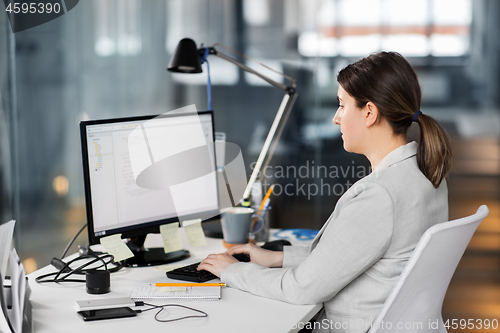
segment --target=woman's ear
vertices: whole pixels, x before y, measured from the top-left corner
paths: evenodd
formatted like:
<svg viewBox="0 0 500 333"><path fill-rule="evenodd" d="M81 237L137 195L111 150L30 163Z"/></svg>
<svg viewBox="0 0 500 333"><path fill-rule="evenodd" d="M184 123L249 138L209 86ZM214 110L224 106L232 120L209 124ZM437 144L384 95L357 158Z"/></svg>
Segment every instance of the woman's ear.
<svg viewBox="0 0 500 333"><path fill-rule="evenodd" d="M370 127L374 125L376 122L378 118L379 114L377 106L373 103L372 102L368 102L365 107L365 123L366 127Z"/></svg>

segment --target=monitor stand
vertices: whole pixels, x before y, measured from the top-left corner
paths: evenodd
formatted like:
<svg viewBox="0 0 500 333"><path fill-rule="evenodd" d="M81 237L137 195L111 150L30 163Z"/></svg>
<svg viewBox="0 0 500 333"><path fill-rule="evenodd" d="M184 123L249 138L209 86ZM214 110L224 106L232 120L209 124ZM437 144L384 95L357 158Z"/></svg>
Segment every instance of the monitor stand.
<svg viewBox="0 0 500 333"><path fill-rule="evenodd" d="M153 266L171 263L182 260L189 257L190 255L189 251L185 250L181 250L169 253L165 253L163 248L145 248L144 243L146 235L130 238L127 244L130 249L134 253L134 257L124 260L123 264L127 267L138 267Z"/></svg>

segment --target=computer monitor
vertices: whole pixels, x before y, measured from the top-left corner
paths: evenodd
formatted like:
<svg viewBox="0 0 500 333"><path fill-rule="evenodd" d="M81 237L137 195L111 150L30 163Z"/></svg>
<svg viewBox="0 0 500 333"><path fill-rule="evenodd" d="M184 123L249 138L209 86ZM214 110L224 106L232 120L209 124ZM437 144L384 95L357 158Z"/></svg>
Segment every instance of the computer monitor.
<svg viewBox="0 0 500 333"><path fill-rule="evenodd" d="M179 153L179 146L183 144L183 137L189 140L191 129L202 127L203 133L197 133L199 143L204 137L207 143L210 161L215 171L215 155L213 151L214 134L213 111L206 111L195 113L177 113L158 116L146 116L84 121L80 123L86 208L89 245L98 244L103 237L115 234L122 234L122 238L128 238L128 245L134 253L134 257L126 260L125 266L143 266L156 265L180 260L189 256L189 251L183 250L169 253L165 253L163 248L144 248L144 242L148 233L159 233L160 225L198 218L204 219L218 215L219 211L216 172L209 173L197 179L196 194L197 201L185 193L175 198L168 187L149 188L138 185L137 170L133 170L134 156L129 140L132 133L137 134L146 133L145 127L152 131L152 137L164 136L160 154L166 156ZM151 153L153 148L157 149L151 139L147 147L151 160L147 157L147 163L156 164ZM180 167L189 170L194 165L186 165ZM147 176L151 180L151 172Z"/></svg>

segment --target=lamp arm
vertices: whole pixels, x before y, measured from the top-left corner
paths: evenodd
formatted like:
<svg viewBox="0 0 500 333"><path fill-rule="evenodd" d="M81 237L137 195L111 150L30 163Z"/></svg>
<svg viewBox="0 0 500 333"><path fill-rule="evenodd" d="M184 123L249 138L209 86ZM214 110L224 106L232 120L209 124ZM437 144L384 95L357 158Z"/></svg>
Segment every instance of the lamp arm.
<svg viewBox="0 0 500 333"><path fill-rule="evenodd" d="M256 63L257 64L270 70L286 78L292 82L292 87L294 87L295 89L296 84L296 80L292 77L289 76L270 67L256 60L245 55L226 46L220 43L217 43L211 46L214 48L217 46L219 46L233 53L234 54L238 55L243 58Z"/></svg>
<svg viewBox="0 0 500 333"><path fill-rule="evenodd" d="M273 86L285 91L295 87L295 83L293 79L292 80L293 85L290 87L284 84L275 81L256 71L242 63L227 55L218 51L213 47L209 47L209 53L215 55L227 61L232 63L240 68L245 71L253 74L261 78ZM290 79L289 77L282 74L278 72L280 74Z"/></svg>
<svg viewBox="0 0 500 333"><path fill-rule="evenodd" d="M261 171L266 169L273 155L289 115L298 94L295 89L296 83L295 79L289 76L274 70L262 64L259 64L277 73L291 81L292 85L290 86L277 82L258 72L229 56L216 50L214 46L218 45L251 61L258 62L233 50L232 50L221 44L216 44L209 48L209 54L215 55L237 66L245 71L253 74L261 78L273 86L285 91L285 94L275 117L251 175L244 192L242 200L247 201L251 195L252 187L257 178L261 181L264 177L264 171L258 176ZM205 47L198 50L200 55L205 53Z"/></svg>
<svg viewBox="0 0 500 333"><path fill-rule="evenodd" d="M242 200L247 201L250 196L254 182L259 178L260 182L264 178L266 169L273 155L289 115L297 96L297 92L293 89L285 94L279 108L258 158L250 178L245 189ZM258 176L262 169L263 171L259 177Z"/></svg>

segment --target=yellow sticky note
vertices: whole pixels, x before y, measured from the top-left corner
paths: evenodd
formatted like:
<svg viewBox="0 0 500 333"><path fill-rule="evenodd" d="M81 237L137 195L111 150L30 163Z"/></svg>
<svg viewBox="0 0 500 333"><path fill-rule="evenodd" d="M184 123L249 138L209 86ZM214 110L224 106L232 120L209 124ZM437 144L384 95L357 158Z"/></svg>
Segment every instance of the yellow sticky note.
<svg viewBox="0 0 500 333"><path fill-rule="evenodd" d="M194 219L196 220L192 220L184 221L183 223L184 229L191 247L192 246L193 247L199 246L203 246L207 244L206 243L205 235L201 226L201 219Z"/></svg>
<svg viewBox="0 0 500 333"><path fill-rule="evenodd" d="M114 256L114 261L121 261L134 256L134 255L127 245L123 242L121 238L121 234L117 234L115 235L108 236L100 239L100 242L104 247L108 253Z"/></svg>
<svg viewBox="0 0 500 333"><path fill-rule="evenodd" d="M165 253L181 250L182 248L182 243L178 223L168 223L170 224L161 225L160 230L163 242L164 248Z"/></svg>

